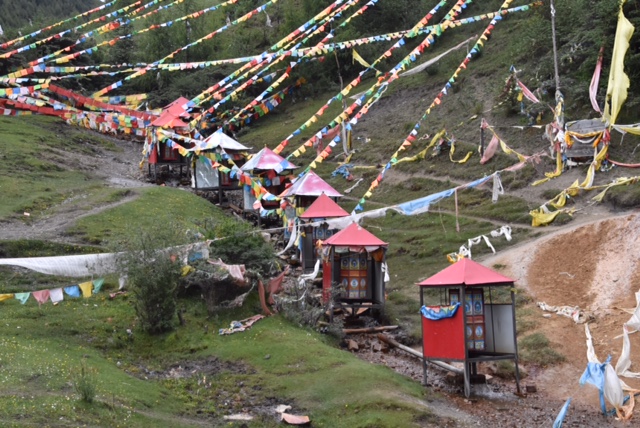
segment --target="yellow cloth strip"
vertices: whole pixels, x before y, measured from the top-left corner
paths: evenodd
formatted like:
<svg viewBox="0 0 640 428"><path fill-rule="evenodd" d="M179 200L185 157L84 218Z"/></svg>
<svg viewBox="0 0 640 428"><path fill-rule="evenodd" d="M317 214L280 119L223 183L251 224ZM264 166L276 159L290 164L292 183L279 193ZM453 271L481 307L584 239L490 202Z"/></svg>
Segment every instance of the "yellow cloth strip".
<svg viewBox="0 0 640 428"><path fill-rule="evenodd" d="M93 285L92 281L82 283L78 285L82 291L83 297L87 298L91 297L92 293L92 289Z"/></svg>
<svg viewBox="0 0 640 428"><path fill-rule="evenodd" d="M9 293L7 294L0 294L0 302L7 300L15 298L13 293Z"/></svg>

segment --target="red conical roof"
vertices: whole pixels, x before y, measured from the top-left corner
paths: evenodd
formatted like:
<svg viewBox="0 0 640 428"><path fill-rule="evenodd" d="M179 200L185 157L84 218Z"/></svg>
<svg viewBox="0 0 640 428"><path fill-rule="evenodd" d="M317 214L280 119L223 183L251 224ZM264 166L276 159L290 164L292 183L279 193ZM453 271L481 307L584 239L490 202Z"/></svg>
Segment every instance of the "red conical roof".
<svg viewBox="0 0 640 428"><path fill-rule="evenodd" d="M328 196L323 192L307 209L303 214L298 217L306 219L315 218L333 218L350 216L350 215Z"/></svg>
<svg viewBox="0 0 640 428"><path fill-rule="evenodd" d="M165 111L151 123L151 126L167 128L188 128L190 124L188 124L183 121L176 115L174 115L167 111Z"/></svg>
<svg viewBox="0 0 640 428"><path fill-rule="evenodd" d="M282 197L299 195L300 196L318 196L322 194L332 197L340 197L342 195L314 172L310 170L303 176L299 178L288 188L283 191L279 196Z"/></svg>
<svg viewBox="0 0 640 428"><path fill-rule="evenodd" d="M420 286L429 286L433 287L444 286L461 286L504 285L513 284L514 280L498 273L470 259L464 258L455 263L427 279L417 284Z"/></svg>
<svg viewBox="0 0 640 428"><path fill-rule="evenodd" d="M386 247L388 244L354 222L346 228L332 236L323 242L323 245L344 246L382 246Z"/></svg>

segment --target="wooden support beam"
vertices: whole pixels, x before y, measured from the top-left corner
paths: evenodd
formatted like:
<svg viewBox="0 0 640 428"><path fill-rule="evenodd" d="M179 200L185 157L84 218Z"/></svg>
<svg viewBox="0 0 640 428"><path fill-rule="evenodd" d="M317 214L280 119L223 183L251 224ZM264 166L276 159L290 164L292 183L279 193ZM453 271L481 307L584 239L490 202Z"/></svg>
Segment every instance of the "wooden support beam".
<svg viewBox="0 0 640 428"><path fill-rule="evenodd" d="M383 334L378 334L377 337L380 340L392 346L394 346L418 358L423 359L423 355L422 353L411 348L401 344L393 339ZM449 371L462 375L465 371L463 369L455 367L449 364L439 361L431 361L427 361L427 362Z"/></svg>
<svg viewBox="0 0 640 428"><path fill-rule="evenodd" d="M376 333L386 331L394 330L398 328L397 324L390 326L384 326L364 328L347 328L343 329L343 333L347 334Z"/></svg>

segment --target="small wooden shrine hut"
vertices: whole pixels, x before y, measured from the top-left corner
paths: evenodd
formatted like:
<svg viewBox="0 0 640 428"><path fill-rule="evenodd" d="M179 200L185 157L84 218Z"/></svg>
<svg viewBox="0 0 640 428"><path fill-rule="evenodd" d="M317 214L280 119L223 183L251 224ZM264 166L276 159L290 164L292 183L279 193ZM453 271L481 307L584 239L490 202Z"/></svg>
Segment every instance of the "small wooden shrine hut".
<svg viewBox="0 0 640 428"><path fill-rule="evenodd" d="M299 214L301 236L299 245L300 259L303 270L307 271L313 269L317 260L320 259L321 248L318 245L318 241L322 241L329 238L335 234L338 230L329 226L325 220L332 218L348 217L350 215L343 209L332 199L323 192L300 216Z"/></svg>
<svg viewBox="0 0 640 428"><path fill-rule="evenodd" d="M566 122L565 127L564 141L560 145L561 150L564 155L571 166L582 161L591 162L595 155L596 151L600 151L604 145L608 145L610 137L605 122L600 119L586 119L568 122Z"/></svg>
<svg viewBox="0 0 640 428"><path fill-rule="evenodd" d="M435 360L464 362L464 388L465 396L469 396L472 375L477 375L477 363L501 360L513 360L515 365L515 375L518 394L520 392L515 317L514 280L491 270L472 260L464 258L416 285L420 286L420 294L423 342L423 367L425 384L427 373L427 361ZM440 305L428 306L424 304L426 290L434 290L440 294Z"/></svg>
<svg viewBox="0 0 640 428"><path fill-rule="evenodd" d="M322 242L323 276L323 299L328 302L336 283L343 289L336 299L338 305L351 309L354 314L361 308L380 308L384 306L385 300L386 252L388 244L355 223L351 225Z"/></svg>
<svg viewBox="0 0 640 428"><path fill-rule="evenodd" d="M267 147L265 147L250 158L241 168L241 170L248 173L255 179L259 179L267 191L274 195L278 195L284 191L286 187L290 182L290 176L297 167ZM257 197L252 193L251 186L245 184L243 193L244 197L244 212L251 212L256 210L252 207ZM263 199L261 202L264 209L275 209L279 208L279 201L268 201Z"/></svg>
<svg viewBox="0 0 640 428"><path fill-rule="evenodd" d="M192 130L189 124L191 117L187 111L182 107L190 101L183 97L181 97L164 107L159 117L153 121L147 129L144 152L148 157L148 172L151 177L156 178L158 174L158 166L162 165L179 166L181 175L183 171L183 167L188 170L189 166L189 161L186 156L182 155L177 148L172 145L166 137L158 133L158 129L164 129L183 136L192 137ZM190 148L194 145L180 141L179 144L186 148Z"/></svg>
<svg viewBox="0 0 640 428"><path fill-rule="evenodd" d="M192 165L192 187L198 190L217 191L219 200L222 203L225 190L235 190L239 189L239 181L237 177L231 177L230 170L233 166L242 167L246 161L250 149L232 138L226 134L220 129L212 134L203 141L201 146L197 145L196 150ZM215 162L227 168L212 167Z"/></svg>

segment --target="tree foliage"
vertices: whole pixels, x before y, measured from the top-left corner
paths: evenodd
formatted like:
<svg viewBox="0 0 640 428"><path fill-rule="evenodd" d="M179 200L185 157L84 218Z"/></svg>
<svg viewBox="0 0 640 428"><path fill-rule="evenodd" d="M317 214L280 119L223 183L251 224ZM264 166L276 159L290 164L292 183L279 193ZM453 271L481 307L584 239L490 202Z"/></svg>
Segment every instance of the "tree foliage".
<svg viewBox="0 0 640 428"><path fill-rule="evenodd" d="M99 0L0 0L0 24L6 32L8 29L10 34L16 34L19 28L24 33L36 31L40 28L71 17L96 7L102 4Z"/></svg>
<svg viewBox="0 0 640 428"><path fill-rule="evenodd" d="M121 256L119 261L122 271L126 272L128 288L133 296L132 301L138 320L140 329L150 334L158 334L169 330L173 328L176 311L176 294L181 275L182 263L180 255L176 245L185 242L185 236L173 228L160 228L155 232L141 231L133 234L127 242L121 244L126 250Z"/></svg>
<svg viewBox="0 0 640 428"><path fill-rule="evenodd" d="M267 277L275 270L275 256L273 247L270 242L267 242L261 234L256 232L249 224L241 221L231 220L230 221L219 224L206 232L206 238L215 240L211 243L210 250L210 258L221 258L226 264L244 264L247 269L254 270Z"/></svg>
<svg viewBox="0 0 640 428"><path fill-rule="evenodd" d="M577 107L588 104L587 89L600 47L604 46L605 52L603 76L607 76L620 0L564 0L555 2L558 51L561 79L566 98ZM245 22L232 26L170 58L168 62L202 61L255 55L263 52L331 4L332 0L281 0ZM208 13L204 17L157 28L82 56L71 65L127 62L132 63L157 61L176 50L208 35L264 3L264 0L244 0L233 5ZM511 15L497 29L500 33L508 24L512 36L496 64L510 62L536 78L534 85L553 91L553 65L550 6L546 3L527 12ZM355 12L362 5L357 5L342 14L341 18L308 41L307 46L313 46L331 30L334 34L333 42L409 29L437 3L411 0L384 0L377 3L345 27L338 28L343 19ZM191 97L221 80L239 66L225 66L216 68L176 72L154 71L125 83L117 94L150 93L151 107L160 107L180 96ZM23 33L83 11L100 3L77 0L0 0L0 24L7 30L15 32L21 25ZM304 97L338 90L342 81L350 81L363 70L362 66L353 63L350 49L326 56L322 61L303 62L291 72L291 81L303 76L308 83L302 87ZM117 31L98 36L78 47L83 49L127 32L143 30L154 24L161 24L215 5L211 0L186 0L180 4L135 22ZM640 102L640 16L638 2L626 1L625 14L636 27L626 59L626 69L632 82L625 112L630 113ZM75 38L70 36L26 52L0 64L3 74L54 50L74 42ZM117 75L77 81L68 80L63 83L72 89L88 92L94 91L124 77ZM460 16L465 17L497 10L503 2L499 0L470 3ZM358 45L357 51L371 61L390 45L379 43L373 45ZM418 42L418 38L408 41L405 47L379 64L380 70L386 70ZM454 28L449 32L466 38L477 33L479 24ZM244 99L241 93L238 105L251 100L251 92L260 93L268 84L256 83ZM134 0L122 0L105 12L130 4ZM431 21L438 22L449 8L443 7ZM271 69L281 73L284 69L282 64Z"/></svg>

